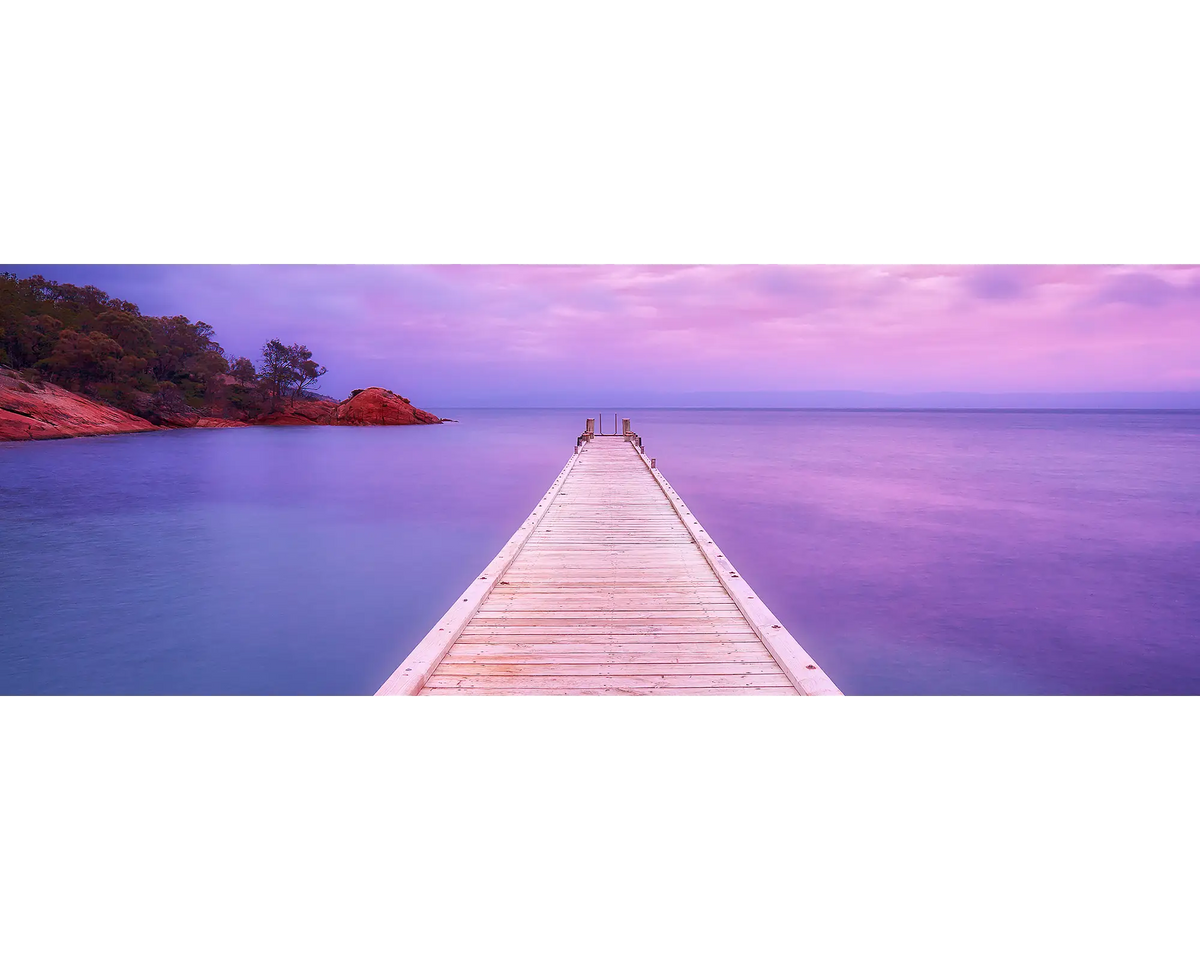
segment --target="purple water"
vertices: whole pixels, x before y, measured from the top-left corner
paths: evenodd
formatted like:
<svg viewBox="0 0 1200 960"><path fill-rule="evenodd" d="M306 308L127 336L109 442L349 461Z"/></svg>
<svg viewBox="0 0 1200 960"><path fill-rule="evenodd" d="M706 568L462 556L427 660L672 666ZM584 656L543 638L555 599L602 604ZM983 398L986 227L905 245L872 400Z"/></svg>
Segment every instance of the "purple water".
<svg viewBox="0 0 1200 960"><path fill-rule="evenodd" d="M628 410L650 453L734 563L842 689L849 694L1200 694L1200 414ZM359 694L372 693L514 531L561 469L583 424L582 411L442 411L462 422L427 428L248 428L0 445L0 694Z"/></svg>

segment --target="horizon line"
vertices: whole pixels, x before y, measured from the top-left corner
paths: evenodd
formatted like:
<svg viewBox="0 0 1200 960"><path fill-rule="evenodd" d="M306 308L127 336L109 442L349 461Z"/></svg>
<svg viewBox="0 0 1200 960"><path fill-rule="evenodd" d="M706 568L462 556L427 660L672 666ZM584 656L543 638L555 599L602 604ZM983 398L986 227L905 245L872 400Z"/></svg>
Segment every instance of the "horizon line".
<svg viewBox="0 0 1200 960"><path fill-rule="evenodd" d="M921 412L954 413L973 412L1068 413L1200 413L1200 405L1189 407L947 407L845 407L823 406L766 406L758 407L651 405L633 405L625 406L617 404L617 411L605 408L605 414L627 410L689 410L769 412L778 411L833 412ZM460 410L554 410L596 412L601 409L598 405L557 405L500 404L492 405L441 403L434 405Z"/></svg>

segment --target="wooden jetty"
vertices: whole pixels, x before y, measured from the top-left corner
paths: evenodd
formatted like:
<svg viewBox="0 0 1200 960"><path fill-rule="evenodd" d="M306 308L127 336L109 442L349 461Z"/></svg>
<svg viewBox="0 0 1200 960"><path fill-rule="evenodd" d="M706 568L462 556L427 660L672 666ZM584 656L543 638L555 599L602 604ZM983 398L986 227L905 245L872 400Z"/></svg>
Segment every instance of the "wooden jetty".
<svg viewBox="0 0 1200 960"><path fill-rule="evenodd" d="M376 695L597 694L652 695L841 695L839 690L746 583L656 467L626 418L619 433L597 433L591 418L572 455L544 497L502 550L381 687Z"/></svg>

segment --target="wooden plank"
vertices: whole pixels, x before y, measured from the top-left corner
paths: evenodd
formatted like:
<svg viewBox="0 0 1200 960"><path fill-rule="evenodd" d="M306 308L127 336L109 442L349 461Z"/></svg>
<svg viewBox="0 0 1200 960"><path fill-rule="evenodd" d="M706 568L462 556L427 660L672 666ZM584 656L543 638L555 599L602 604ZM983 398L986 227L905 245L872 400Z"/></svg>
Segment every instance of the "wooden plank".
<svg viewBox="0 0 1200 960"><path fill-rule="evenodd" d="M592 623L630 624L651 627L656 624L663 625L685 625L693 623L720 624L741 624L744 620L740 612L731 606L733 613L715 613L699 612L693 615L683 611L669 611L646 613L637 611L617 610L592 613L574 610L513 611L493 610L481 611L472 620L473 624L480 626L557 625L584 625Z"/></svg>
<svg viewBox="0 0 1200 960"><path fill-rule="evenodd" d="M639 687L668 688L685 690L700 687L793 687L792 683L781 671L775 675L713 675L573 676L447 676L438 671L428 679L426 686L465 689L484 689L517 686L542 689L610 689L616 687Z"/></svg>
<svg viewBox="0 0 1200 960"><path fill-rule="evenodd" d="M625 626L598 622L590 625L574 627L562 627L516 626L512 628L471 626L459 634L463 637L478 637L511 638L520 636L537 637L581 638L606 636L611 638L644 636L650 638L660 638L665 641L673 637L687 637L704 636L729 639L757 639L757 635L746 624L721 630L713 625L695 624L672 626L646 626L630 623Z"/></svg>
<svg viewBox="0 0 1200 960"><path fill-rule="evenodd" d="M649 687L633 688L627 687L579 689L562 689L515 687L474 688L466 689L438 687L426 687L420 691L420 695L445 696L479 695L486 696L677 696L799 696L799 692L791 684L777 687L694 687L683 689L675 687Z"/></svg>
<svg viewBox="0 0 1200 960"><path fill-rule="evenodd" d="M482 663L446 658L440 665L436 675L443 677L481 677L492 678L506 676L544 677L609 676L638 676L649 677L719 675L747 676L751 675L784 676L774 659L764 662L746 662L723 659L708 662L668 663L654 663L618 661L612 662L582 662L528 663L507 661Z"/></svg>
<svg viewBox="0 0 1200 960"><path fill-rule="evenodd" d="M496 643L472 644L464 642L456 643L441 662L500 663L515 662L530 663L615 662L638 663L727 662L775 662L758 640L741 645L725 644L542 644L516 645Z"/></svg>
<svg viewBox="0 0 1200 960"><path fill-rule="evenodd" d="M605 647L638 646L652 648L677 647L681 645L723 645L761 642L751 630L734 634L663 634L641 635L633 633L621 634L519 634L511 633L500 635L484 633L464 633L460 638L463 644L498 646L525 644L552 646L582 646L590 648Z"/></svg>

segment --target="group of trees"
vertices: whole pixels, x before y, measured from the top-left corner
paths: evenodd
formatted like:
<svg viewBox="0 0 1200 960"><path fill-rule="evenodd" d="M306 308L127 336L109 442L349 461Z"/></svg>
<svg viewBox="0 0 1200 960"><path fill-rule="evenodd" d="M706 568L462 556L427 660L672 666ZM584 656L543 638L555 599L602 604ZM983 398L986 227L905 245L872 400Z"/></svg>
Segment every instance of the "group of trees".
<svg viewBox="0 0 1200 960"><path fill-rule="evenodd" d="M0 276L0 363L108 402L140 415L153 417L190 408L211 415L255 415L275 407L283 398L302 396L326 371L303 345L270 340L263 348L258 369L247 357L228 358L207 323L190 321L185 316L145 317L136 304L111 297L95 287L56 283L37 276L21 280L9 272Z"/></svg>
<svg viewBox="0 0 1200 960"><path fill-rule="evenodd" d="M276 338L267 342L262 349L262 363L258 374L260 381L267 385L273 397L277 399L287 395L289 390L294 397L301 396L307 387L313 385L327 372L326 368L313 360L311 350L300 344L285 345ZM239 379L253 370L253 366L247 358L237 358L234 363L242 373Z"/></svg>

